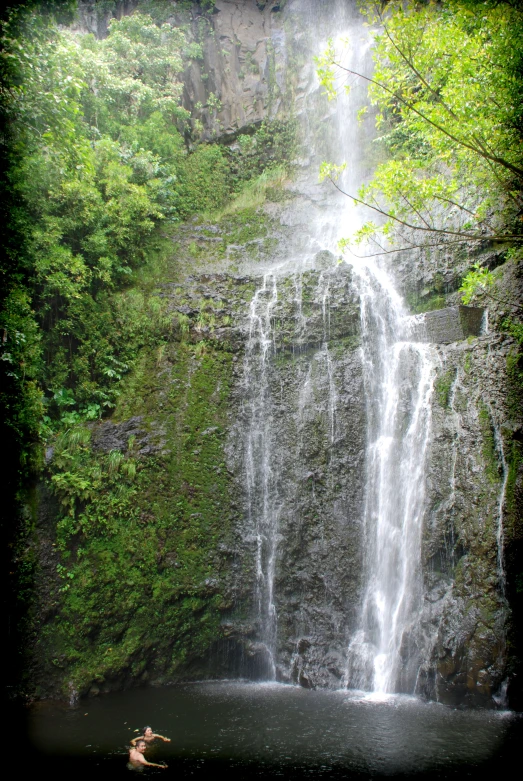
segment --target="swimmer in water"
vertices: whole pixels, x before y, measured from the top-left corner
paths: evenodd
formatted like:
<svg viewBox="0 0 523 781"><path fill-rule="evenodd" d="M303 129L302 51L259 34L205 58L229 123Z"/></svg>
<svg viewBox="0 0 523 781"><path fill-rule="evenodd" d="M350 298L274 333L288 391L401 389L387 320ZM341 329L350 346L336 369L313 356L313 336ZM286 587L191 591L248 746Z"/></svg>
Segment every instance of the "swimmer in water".
<svg viewBox="0 0 523 781"><path fill-rule="evenodd" d="M158 734L153 733L151 726L146 726L143 731L143 735L135 738L131 740L131 745L136 745L139 740L143 740L147 743L151 742L155 739L160 739L165 742L171 742L170 739Z"/></svg>
<svg viewBox="0 0 523 781"><path fill-rule="evenodd" d="M147 761L144 756L144 752L147 747L146 741L142 738L138 738L133 746L129 751L129 765L134 769L142 768L144 766L149 766L166 769L168 766L165 764L158 764Z"/></svg>

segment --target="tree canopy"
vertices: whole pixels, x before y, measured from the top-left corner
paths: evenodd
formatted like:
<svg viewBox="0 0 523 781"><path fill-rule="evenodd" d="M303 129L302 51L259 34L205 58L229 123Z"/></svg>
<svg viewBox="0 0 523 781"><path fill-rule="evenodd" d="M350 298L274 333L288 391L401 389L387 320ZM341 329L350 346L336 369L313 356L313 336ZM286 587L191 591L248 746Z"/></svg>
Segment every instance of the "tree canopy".
<svg viewBox="0 0 523 781"><path fill-rule="evenodd" d="M383 254L401 247L431 246L453 242L518 242L523 239L521 223L523 168L521 137L523 110L522 72L523 11L514 3L452 0L407 3L395 1L362 5L374 35L374 72L357 73L347 67L332 43L318 60L318 74L330 99L348 88L347 79L357 77L367 82L370 104L376 108L379 139L387 148L388 159L378 166L369 184L349 195L378 215L362 226L355 239L368 241L368 254ZM325 163L321 175L336 181L339 165Z"/></svg>
<svg viewBox="0 0 523 781"><path fill-rule="evenodd" d="M160 245L158 226L183 221L193 214L221 208L250 178L280 161L289 136L283 128L272 136L269 152L259 153L268 134L262 126L256 136L240 136L237 153L219 144L200 142L197 124L182 105L182 73L188 62L202 58L202 47L191 35L188 27L166 20L164 4L147 3L130 15L111 21L106 38L76 33L66 26L73 17L76 3L28 2L7 8L2 14L2 92L5 242L1 268L3 297L0 315L3 418L7 436L20 445L27 464L33 442L43 442L51 432L79 420L94 419L113 408L118 394L118 384L147 340L161 339L166 327L158 302L136 283L143 269L150 266Z"/></svg>

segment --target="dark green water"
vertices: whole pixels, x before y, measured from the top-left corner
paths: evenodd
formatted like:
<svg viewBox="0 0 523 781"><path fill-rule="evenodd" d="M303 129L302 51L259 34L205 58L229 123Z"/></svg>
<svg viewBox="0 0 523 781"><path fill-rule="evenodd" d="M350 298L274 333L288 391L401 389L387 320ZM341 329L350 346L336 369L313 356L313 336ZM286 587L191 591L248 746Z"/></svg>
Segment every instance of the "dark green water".
<svg viewBox="0 0 523 781"><path fill-rule="evenodd" d="M206 779L224 775L229 779L266 778L374 778L378 777L477 778L509 771L512 753L516 753L523 736L521 717L507 712L481 711L456 711L435 703L424 703L412 698L396 697L384 702L369 701L347 692L312 691L278 684L219 682L140 689L98 697L73 707L55 703L41 703L29 710L27 763L38 767L53 766L53 777L129 778L138 776L126 767L128 742L146 723L173 741L152 746L145 755L150 761L167 761L168 770L145 769L144 774L172 778Z"/></svg>

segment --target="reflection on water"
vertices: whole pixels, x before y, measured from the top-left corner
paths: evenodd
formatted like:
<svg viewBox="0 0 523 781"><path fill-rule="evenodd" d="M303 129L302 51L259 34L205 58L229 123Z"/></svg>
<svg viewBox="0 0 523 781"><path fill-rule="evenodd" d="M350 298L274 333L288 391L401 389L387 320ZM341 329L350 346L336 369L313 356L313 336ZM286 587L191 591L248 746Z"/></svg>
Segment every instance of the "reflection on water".
<svg viewBox="0 0 523 781"><path fill-rule="evenodd" d="M406 696L388 696L379 701L363 693L314 691L272 683L216 682L141 689L90 700L75 708L44 702L30 710L29 738L39 758L52 755L54 769L67 768L67 774L92 765L95 777L131 777L127 768L129 740L150 723L155 731L172 738L172 743L156 743L145 752L148 761L168 763L169 770L146 769L146 774L208 777L222 771L234 779L254 777L361 778L410 775L452 778L458 773L478 778L478 771L492 761L500 771L514 729L521 735L521 720L512 713L489 711L456 711L435 703L425 703Z"/></svg>

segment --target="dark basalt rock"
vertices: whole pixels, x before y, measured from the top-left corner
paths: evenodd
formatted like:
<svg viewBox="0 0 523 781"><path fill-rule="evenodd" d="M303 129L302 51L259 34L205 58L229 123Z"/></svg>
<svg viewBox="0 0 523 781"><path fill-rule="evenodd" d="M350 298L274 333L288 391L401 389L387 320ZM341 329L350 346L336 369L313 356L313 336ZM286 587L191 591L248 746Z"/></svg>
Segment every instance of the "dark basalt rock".
<svg viewBox="0 0 523 781"><path fill-rule="evenodd" d="M458 305L428 312L413 319L414 339L421 342L429 342L443 344L450 344L467 338L471 336L476 337L481 334L484 317L485 309L481 307L471 307Z"/></svg>
<svg viewBox="0 0 523 781"><path fill-rule="evenodd" d="M135 416L126 421L119 423L114 423L109 420L101 423L93 427L91 443L94 450L107 453L113 450L126 451L131 437L135 437L135 447L137 454L143 456L161 453L166 443L161 436L161 432L151 431L146 431L142 424L143 416Z"/></svg>

